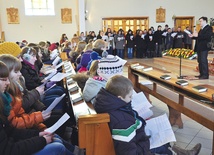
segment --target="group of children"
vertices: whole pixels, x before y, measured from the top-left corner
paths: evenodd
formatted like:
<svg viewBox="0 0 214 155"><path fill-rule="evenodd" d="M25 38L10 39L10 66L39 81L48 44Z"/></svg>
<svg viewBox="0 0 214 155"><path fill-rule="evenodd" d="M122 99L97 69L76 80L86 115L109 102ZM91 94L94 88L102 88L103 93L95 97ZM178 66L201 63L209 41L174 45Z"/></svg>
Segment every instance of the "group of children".
<svg viewBox="0 0 214 155"><path fill-rule="evenodd" d="M0 132L1 136L0 145L0 154L36 154L40 155L47 154L51 154L62 155L60 154L77 155L80 153L84 154L83 150L80 150L78 147L74 146L66 141L57 134L45 132L45 129L53 125L65 112L63 108L64 101L61 102L59 107L50 112L45 112L45 110L52 101L57 97L64 93L64 89L61 87L52 88L54 91L44 94L44 90L45 84L42 84L40 77L38 75L38 69L35 62L39 59L39 55L36 50L36 47L25 47L18 50L19 46L14 43L4 43L0 45L1 53L9 53L0 55L0 64L1 68L0 75L0 108ZM61 129L56 131L63 136L65 130L61 128ZM47 96L42 98L41 95Z"/></svg>
<svg viewBox="0 0 214 155"><path fill-rule="evenodd" d="M62 139L61 137L53 133L49 133L44 131L47 126L44 121L51 119L55 121L52 113L44 113L44 109L48 106L48 99L52 100L62 94L65 90L59 86L54 89L52 93L46 94L47 100L40 99L45 90L39 75L38 59L41 52L34 47L26 47L18 50L5 49L4 53L11 53L9 54L0 54L0 88L1 92L0 101L0 154L54 154L58 155L63 154L83 154L84 151ZM109 113L110 117L110 121L109 126L111 131L116 153L118 155L149 155L154 153L172 155L176 153L179 155L196 155L200 152L201 144L197 144L193 149L189 150L182 149L175 145L171 148L170 144L166 144L157 148L150 150L150 145L149 141L150 135L146 135L144 129L146 123L144 119L139 116L137 112L132 109L131 102L133 90L133 86L130 80L122 75L124 66L126 61L117 56L109 54L105 51L106 44L102 39L98 39L93 45L91 52L78 53L79 62L84 61L88 57L87 61L89 65L89 70L76 74L76 79L82 90L82 95L85 101L92 102L97 113ZM63 101L60 106L55 111L56 115L64 114L63 107ZM76 67L79 65L75 59Z"/></svg>

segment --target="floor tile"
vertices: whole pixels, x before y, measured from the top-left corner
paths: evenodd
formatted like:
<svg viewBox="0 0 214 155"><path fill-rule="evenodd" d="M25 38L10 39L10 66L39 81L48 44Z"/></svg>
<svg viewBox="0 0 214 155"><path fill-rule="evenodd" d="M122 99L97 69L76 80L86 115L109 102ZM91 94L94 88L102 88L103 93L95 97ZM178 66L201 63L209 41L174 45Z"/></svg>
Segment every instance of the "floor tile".
<svg viewBox="0 0 214 155"><path fill-rule="evenodd" d="M188 144L193 140L194 136L181 133L175 132L176 140L180 142L188 143Z"/></svg>
<svg viewBox="0 0 214 155"><path fill-rule="evenodd" d="M194 136L200 132L200 130L198 129L189 128L185 126L183 127L185 128L176 130L176 133L181 133L182 134Z"/></svg>
<svg viewBox="0 0 214 155"><path fill-rule="evenodd" d="M211 149L203 148L203 145L202 147L199 154L197 155L211 155L212 151ZM186 149L192 149L195 145L190 144L190 145L187 146Z"/></svg>

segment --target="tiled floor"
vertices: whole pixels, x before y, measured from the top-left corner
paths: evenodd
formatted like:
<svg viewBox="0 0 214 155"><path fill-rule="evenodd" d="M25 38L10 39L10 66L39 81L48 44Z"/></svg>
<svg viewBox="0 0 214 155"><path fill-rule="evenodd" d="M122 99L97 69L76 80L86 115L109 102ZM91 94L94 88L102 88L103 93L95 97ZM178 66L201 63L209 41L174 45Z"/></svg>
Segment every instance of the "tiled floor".
<svg viewBox="0 0 214 155"><path fill-rule="evenodd" d="M212 142L213 132L205 127L196 122L190 118L184 115L182 115L182 119L184 124L183 129L179 129L177 126L173 127L174 132L177 140L176 145L177 145L183 148L190 149L195 145L195 144L200 143L202 144L202 148L199 154L200 155L212 155ZM168 114L168 109L166 105L166 104L155 98L151 96L151 98L150 96L153 105L152 109L154 113L154 117L166 113Z"/></svg>
<svg viewBox="0 0 214 155"><path fill-rule="evenodd" d="M195 144L200 143L202 144L202 148L199 154L200 155L212 155L212 146L213 132L200 124L196 122L190 118L184 115L182 115L182 119L184 124L183 129L179 129L177 126L173 127L174 132L177 140L176 145L177 145L183 148L190 149L195 145ZM166 105L166 104L155 98L151 96L150 98L152 102L153 106L152 109L154 113L154 116L158 116L164 113L167 113L168 115L168 109ZM127 67L125 67L124 70L124 76L127 76Z"/></svg>

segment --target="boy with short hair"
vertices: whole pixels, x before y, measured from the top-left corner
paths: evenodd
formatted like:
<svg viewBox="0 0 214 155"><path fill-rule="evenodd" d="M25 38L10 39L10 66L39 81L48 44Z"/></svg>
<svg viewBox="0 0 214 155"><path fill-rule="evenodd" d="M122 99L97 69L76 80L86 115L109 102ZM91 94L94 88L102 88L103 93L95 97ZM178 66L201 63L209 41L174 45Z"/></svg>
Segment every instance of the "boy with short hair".
<svg viewBox="0 0 214 155"><path fill-rule="evenodd" d="M139 116L137 112L132 109L131 102L133 90L133 86L131 81L127 78L120 75L115 75L107 81L106 87L101 89L95 99L94 106L97 113L109 113L110 117L110 121L109 125L114 143L115 151L117 155L151 155L154 153L164 154L169 155L173 155L174 151L176 151L177 155L196 155L200 152L201 144L197 144L192 150L185 150L180 148L176 146L171 149L170 145L166 144L157 148L150 150L150 145L149 138L151 137L146 135L144 128L146 124L145 120Z"/></svg>

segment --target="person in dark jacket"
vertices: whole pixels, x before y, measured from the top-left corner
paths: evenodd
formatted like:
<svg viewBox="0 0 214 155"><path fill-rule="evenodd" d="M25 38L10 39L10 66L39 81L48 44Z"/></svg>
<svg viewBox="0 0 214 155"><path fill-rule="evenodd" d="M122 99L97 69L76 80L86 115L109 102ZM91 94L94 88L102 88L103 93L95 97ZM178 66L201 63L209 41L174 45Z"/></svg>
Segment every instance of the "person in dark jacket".
<svg viewBox="0 0 214 155"><path fill-rule="evenodd" d="M196 39L195 50L197 53L198 57L197 57L199 69L200 75L198 76L200 80L201 79L209 79L208 61L207 59L208 53L210 49L211 48L207 46L207 42L208 44L211 40L211 37L213 32L212 27L207 24L208 19L206 18L208 17L202 17L198 20L200 21L201 29L197 34L197 32L192 35L189 36L191 37L195 37Z"/></svg>
<svg viewBox="0 0 214 155"><path fill-rule="evenodd" d="M42 82L38 75L37 70L36 72L34 64L36 60L36 50L31 47L26 47L22 49L21 57L23 61L21 62L22 64L21 72L25 79L26 88L29 90L35 89L37 87L44 87ZM47 107L52 103L55 98L61 96L63 93L64 95L64 90L62 87L58 86L54 86L54 87L44 94L43 93L44 97L42 100L42 101L46 106ZM58 105L54 108L62 110L65 106L62 99ZM46 84L46 85L47 86L49 83Z"/></svg>
<svg viewBox="0 0 214 155"><path fill-rule="evenodd" d="M166 144L157 148L150 150L150 144L149 140L150 136L147 136L144 129L146 124L145 120L139 116L137 112L132 109L131 102L133 91L133 86L131 81L127 78L121 75L115 75L108 80L106 84L105 89L102 87L94 101L94 106L97 113L108 113L110 116L110 121L109 126L111 131L115 149L115 153L118 155L151 155L154 153L172 155L173 153L172 149L176 149L176 153L182 153L179 151L184 151L182 155L197 155L199 152L202 145L198 144L191 150L184 150L180 148L178 152L177 146L171 149L169 144Z"/></svg>
<svg viewBox="0 0 214 155"><path fill-rule="evenodd" d="M174 38L174 48L183 48L184 39L184 35L182 31L181 32L181 27L178 27L177 30L176 34L177 33Z"/></svg>
<svg viewBox="0 0 214 155"><path fill-rule="evenodd" d="M136 58L145 58L147 46L146 48L146 42L145 38L146 34L145 33L144 35L142 30L139 30L135 38L136 52Z"/></svg>
<svg viewBox="0 0 214 155"><path fill-rule="evenodd" d="M165 39L165 49L168 50L172 48L173 46L173 40L174 38L172 36L172 29L170 28L168 28L167 33Z"/></svg>
<svg viewBox="0 0 214 155"><path fill-rule="evenodd" d="M188 31L191 35L192 33L192 32L189 27L188 25L186 28L186 32L184 32L184 44L186 49L192 49L192 41L191 37L189 37Z"/></svg>
<svg viewBox="0 0 214 155"><path fill-rule="evenodd" d="M127 50L128 54L127 54L129 59L131 59L133 56L134 40L134 37L133 32L130 28L127 33L125 38L127 42L126 47L127 45Z"/></svg>
<svg viewBox="0 0 214 155"><path fill-rule="evenodd" d="M147 49L147 57L149 58L153 58L155 55L155 47L154 34L153 36L152 31L150 28L147 35L146 35Z"/></svg>
<svg viewBox="0 0 214 155"><path fill-rule="evenodd" d="M156 30L154 34L154 38L156 45L156 56L158 57L162 57L163 44L162 40L163 42L163 38L162 33L163 33L161 29L163 27L159 25L157 29L157 32Z"/></svg>

